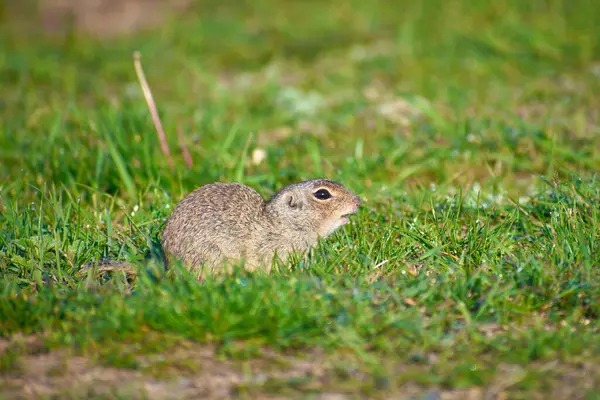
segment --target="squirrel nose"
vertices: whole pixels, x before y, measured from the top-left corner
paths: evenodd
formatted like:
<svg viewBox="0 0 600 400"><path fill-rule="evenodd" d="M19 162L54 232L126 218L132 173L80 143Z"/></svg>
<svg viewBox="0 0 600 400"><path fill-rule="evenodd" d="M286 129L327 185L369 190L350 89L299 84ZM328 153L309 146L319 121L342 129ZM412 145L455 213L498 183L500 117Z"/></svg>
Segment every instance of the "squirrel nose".
<svg viewBox="0 0 600 400"><path fill-rule="evenodd" d="M354 197L354 202L357 207L361 206L362 204L362 200L357 196Z"/></svg>

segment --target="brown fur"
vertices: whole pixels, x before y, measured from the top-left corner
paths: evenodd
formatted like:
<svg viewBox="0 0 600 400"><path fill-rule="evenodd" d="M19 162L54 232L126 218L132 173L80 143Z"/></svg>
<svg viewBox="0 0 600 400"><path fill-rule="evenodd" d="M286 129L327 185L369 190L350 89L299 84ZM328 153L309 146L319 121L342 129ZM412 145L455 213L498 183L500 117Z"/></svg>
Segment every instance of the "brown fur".
<svg viewBox="0 0 600 400"><path fill-rule="evenodd" d="M268 271L275 255L285 262L293 251L303 252L313 247L319 239L326 237L346 222L345 216L355 213L361 203L360 199L342 185L329 180L317 179L302 182L286 186L266 202L253 188L237 183L214 183L196 189L177 204L163 231L162 244L166 255L182 260L184 264L199 272L202 266L219 269L228 261L244 261L245 268L254 269L261 267ZM333 197L326 200L320 200L314 197L314 192L323 188L329 191Z"/></svg>

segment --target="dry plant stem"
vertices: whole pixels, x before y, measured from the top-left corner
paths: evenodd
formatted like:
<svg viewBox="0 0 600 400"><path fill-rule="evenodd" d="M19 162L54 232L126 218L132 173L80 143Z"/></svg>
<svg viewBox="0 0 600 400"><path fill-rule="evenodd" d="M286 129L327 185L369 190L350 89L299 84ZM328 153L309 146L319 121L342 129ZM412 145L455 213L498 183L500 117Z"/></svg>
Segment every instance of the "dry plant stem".
<svg viewBox="0 0 600 400"><path fill-rule="evenodd" d="M161 144L161 149L167 160L169 167L173 172L174 169L174 162L170 155L165 133L164 132L153 98L151 91L144 74L141 63L141 54L137 51L133 53L135 70L142 89L155 127Z"/></svg>
<svg viewBox="0 0 600 400"><path fill-rule="evenodd" d="M181 124L178 124L177 131L179 145L187 167L190 169L194 166L192 160L191 155L188 148L185 143L185 140L181 126Z"/></svg>

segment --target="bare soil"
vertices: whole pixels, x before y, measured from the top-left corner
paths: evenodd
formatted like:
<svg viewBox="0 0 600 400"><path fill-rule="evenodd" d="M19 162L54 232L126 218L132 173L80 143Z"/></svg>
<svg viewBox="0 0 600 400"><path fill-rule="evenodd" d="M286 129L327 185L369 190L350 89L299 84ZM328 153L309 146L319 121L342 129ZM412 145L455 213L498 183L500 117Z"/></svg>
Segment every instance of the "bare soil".
<svg viewBox="0 0 600 400"><path fill-rule="evenodd" d="M270 399L303 398L308 394L317 399L338 400L356 398L452 400L506 399L525 395L520 390L525 390L529 399L582 399L600 385L600 369L591 363L569 363L549 362L530 366L500 365L493 383L484 387L473 387L455 390L445 390L439 387L427 388L407 382L399 387L375 390L368 375L361 371L360 363L351 357L332 355L316 350L300 355L287 355L275 352L267 348L261 349L259 356L245 360L233 360L220 356L214 346L183 342L167 352L136 356L137 366L133 368L116 368L89 356L77 355L68 349L47 350L35 336L14 340L0 340L0 356L14 348L15 342L23 351L15 365L0 372L0 399L82 398L181 399L203 398L218 399L237 397ZM517 386L527 379L531 382L524 389ZM406 366L392 366L400 374ZM546 380L531 379L532 373L534 377L549 376ZM340 376L340 365L344 370Z"/></svg>
<svg viewBox="0 0 600 400"><path fill-rule="evenodd" d="M19 22L22 26L37 27L38 22L46 33L59 34L71 31L100 38L131 34L144 30L159 27L169 16L186 11L191 4L192 0L36 0L26 0L19 2L9 1L5 9L6 21ZM31 25L25 25L28 21Z"/></svg>

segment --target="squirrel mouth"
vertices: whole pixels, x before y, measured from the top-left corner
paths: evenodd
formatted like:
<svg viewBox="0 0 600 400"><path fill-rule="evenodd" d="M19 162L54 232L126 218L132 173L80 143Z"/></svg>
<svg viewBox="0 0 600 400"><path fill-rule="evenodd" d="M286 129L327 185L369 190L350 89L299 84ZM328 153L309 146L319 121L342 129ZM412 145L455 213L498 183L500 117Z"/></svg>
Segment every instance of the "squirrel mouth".
<svg viewBox="0 0 600 400"><path fill-rule="evenodd" d="M350 216L355 214L355 212L351 212L349 213L348 213L341 215L340 219L342 222L342 224L345 224L349 222L350 220L349 218Z"/></svg>
<svg viewBox="0 0 600 400"><path fill-rule="evenodd" d="M358 209L358 205L356 205L356 207L350 211L346 213L341 215L340 218L341 224L344 225L350 222L350 216L351 216L357 213Z"/></svg>

